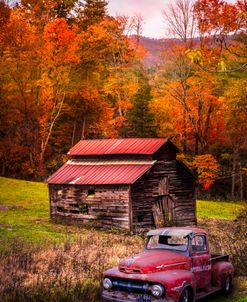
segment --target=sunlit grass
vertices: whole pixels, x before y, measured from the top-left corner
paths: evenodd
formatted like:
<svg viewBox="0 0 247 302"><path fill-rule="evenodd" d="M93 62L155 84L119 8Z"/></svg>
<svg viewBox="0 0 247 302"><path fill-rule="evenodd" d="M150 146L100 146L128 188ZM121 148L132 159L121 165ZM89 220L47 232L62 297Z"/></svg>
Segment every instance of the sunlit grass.
<svg viewBox="0 0 247 302"><path fill-rule="evenodd" d="M223 219L227 219L232 220L236 219L239 214L244 210L247 209L247 203L229 202L211 201L207 201L197 200L197 216L200 217L210 218Z"/></svg>
<svg viewBox="0 0 247 302"><path fill-rule="evenodd" d="M6 245L10 244L15 238L26 241L30 243L38 244L61 243L69 237L75 237L79 229L75 227L69 227L65 225L57 225L51 222L49 218L49 206L48 189L46 184L12 179L2 178L1 176L0 181L0 250L4 249Z"/></svg>

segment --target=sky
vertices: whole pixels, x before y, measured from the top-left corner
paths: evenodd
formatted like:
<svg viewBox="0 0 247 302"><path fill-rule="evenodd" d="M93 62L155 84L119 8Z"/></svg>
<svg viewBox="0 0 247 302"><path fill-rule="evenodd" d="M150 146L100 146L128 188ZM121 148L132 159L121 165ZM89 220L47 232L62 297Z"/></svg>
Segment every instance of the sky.
<svg viewBox="0 0 247 302"><path fill-rule="evenodd" d="M167 6L167 4L172 1L166 0L108 0L108 10L109 14L113 16L120 15L126 15L131 17L137 13L141 15L144 20L143 29L143 36L154 38L164 38L166 35L166 31L164 19L162 12Z"/></svg>

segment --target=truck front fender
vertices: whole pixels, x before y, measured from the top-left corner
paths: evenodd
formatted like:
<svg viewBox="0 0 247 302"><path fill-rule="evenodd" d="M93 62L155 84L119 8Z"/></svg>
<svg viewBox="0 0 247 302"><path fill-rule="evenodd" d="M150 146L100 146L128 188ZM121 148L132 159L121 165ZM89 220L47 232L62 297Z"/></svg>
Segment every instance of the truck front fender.
<svg viewBox="0 0 247 302"><path fill-rule="evenodd" d="M167 296L171 298L175 301L179 301L179 298L181 294L185 288L189 289L190 300L188 301L191 302L195 301L196 281L193 272L186 270L171 270L169 271L163 272L163 283L166 289Z"/></svg>

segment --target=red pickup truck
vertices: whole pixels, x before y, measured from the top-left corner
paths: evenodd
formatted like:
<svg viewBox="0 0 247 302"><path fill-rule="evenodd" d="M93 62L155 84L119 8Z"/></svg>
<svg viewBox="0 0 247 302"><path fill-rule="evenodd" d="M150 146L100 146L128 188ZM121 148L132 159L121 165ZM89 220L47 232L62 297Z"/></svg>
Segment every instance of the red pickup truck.
<svg viewBox="0 0 247 302"><path fill-rule="evenodd" d="M226 294L230 293L233 276L233 266L229 261L229 256L214 255L210 254L208 244L207 233L203 230L198 228L180 227L171 227L152 230L148 232L147 239L144 252L131 256L120 261L119 266L108 270L104 274L102 298L107 301L128 302L193 302L221 290Z"/></svg>

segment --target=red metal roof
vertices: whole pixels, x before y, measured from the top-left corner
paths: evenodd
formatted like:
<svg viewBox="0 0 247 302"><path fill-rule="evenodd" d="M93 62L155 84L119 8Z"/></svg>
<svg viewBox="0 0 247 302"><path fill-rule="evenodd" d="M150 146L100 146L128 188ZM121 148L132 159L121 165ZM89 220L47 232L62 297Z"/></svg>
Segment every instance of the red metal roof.
<svg viewBox="0 0 247 302"><path fill-rule="evenodd" d="M150 138L129 138L125 139L113 139L91 140L82 140L78 142L75 146L71 148L68 154L73 155L98 155L119 154L136 154L151 155L155 153L158 149L168 141L168 139L160 138L156 139Z"/></svg>
<svg viewBox="0 0 247 302"><path fill-rule="evenodd" d="M109 161L109 162L104 161L95 163L91 162L84 162L86 161L78 162L69 161L64 165L48 179L48 184L64 184L87 185L92 185L115 184L132 184L147 171L151 168L155 161L139 162L128 162L124 161L114 162Z"/></svg>

